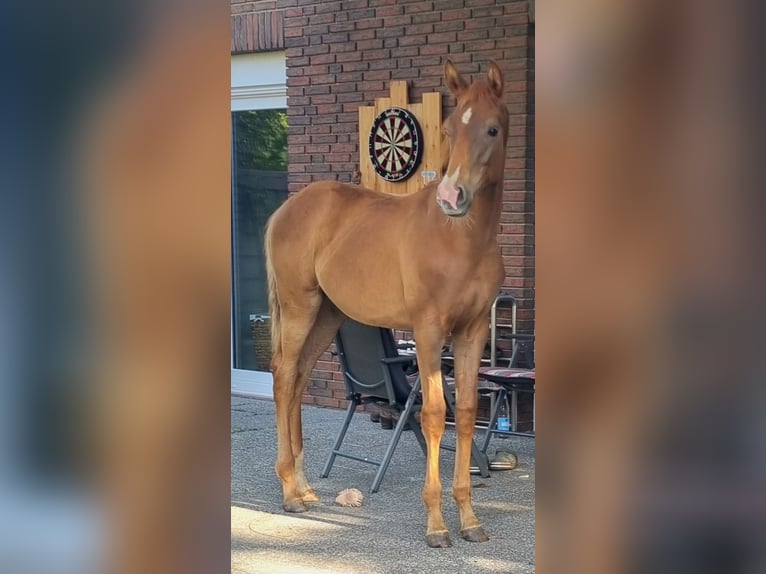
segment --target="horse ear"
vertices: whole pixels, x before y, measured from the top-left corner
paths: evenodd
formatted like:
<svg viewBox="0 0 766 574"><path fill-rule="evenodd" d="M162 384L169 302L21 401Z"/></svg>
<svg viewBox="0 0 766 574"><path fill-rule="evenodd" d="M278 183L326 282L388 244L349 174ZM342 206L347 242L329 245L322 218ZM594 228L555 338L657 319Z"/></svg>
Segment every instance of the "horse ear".
<svg viewBox="0 0 766 574"><path fill-rule="evenodd" d="M503 97L504 82L502 73L498 65L493 61L491 61L489 67L488 76L488 80L490 87L498 99Z"/></svg>
<svg viewBox="0 0 766 574"><path fill-rule="evenodd" d="M463 91L468 87L467 83L457 70L450 60L448 59L445 64L444 69L446 84L451 93L457 97Z"/></svg>

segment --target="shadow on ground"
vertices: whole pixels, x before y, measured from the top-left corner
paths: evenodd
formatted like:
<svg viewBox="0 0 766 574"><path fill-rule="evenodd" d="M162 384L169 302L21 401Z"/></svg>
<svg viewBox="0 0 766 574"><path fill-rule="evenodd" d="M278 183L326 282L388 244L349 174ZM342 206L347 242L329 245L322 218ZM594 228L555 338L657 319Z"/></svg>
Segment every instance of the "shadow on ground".
<svg viewBox="0 0 766 574"><path fill-rule="evenodd" d="M448 549L429 549L424 542L425 510L420 498L425 466L423 455L412 434L405 431L378 493L368 494L376 466L338 458L327 480L318 477L344 417L343 411L303 406L306 473L322 500L303 515L287 515L281 509L281 488L274 471L276 444L273 401L233 397L232 402L232 505L231 510L232 572L243 574L388 574L417 573L526 574L534 572L534 440L526 438L492 438L490 453L497 447L511 447L519 456L519 467L510 471L495 471L490 478L472 477L474 507L491 540L481 544L468 543L459 537L459 521L451 495L454 452L443 451L441 479L444 487L444 514L454 545ZM381 458L392 431L383 430L360 413L354 419L343 447L373 457ZM342 508L332 502L340 489L358 487L366 496L360 508ZM454 444L453 431L448 427L444 443Z"/></svg>

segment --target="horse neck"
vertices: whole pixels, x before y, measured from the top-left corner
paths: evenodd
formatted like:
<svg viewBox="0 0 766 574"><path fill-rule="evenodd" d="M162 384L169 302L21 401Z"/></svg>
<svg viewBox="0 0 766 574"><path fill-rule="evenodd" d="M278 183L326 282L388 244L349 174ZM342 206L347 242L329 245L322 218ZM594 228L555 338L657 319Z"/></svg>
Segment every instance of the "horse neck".
<svg viewBox="0 0 766 574"><path fill-rule="evenodd" d="M502 176L499 181L489 183L478 191L475 196L469 214L472 220L472 227L478 228L485 233L485 241L496 241L496 237L500 220L502 210L503 190Z"/></svg>

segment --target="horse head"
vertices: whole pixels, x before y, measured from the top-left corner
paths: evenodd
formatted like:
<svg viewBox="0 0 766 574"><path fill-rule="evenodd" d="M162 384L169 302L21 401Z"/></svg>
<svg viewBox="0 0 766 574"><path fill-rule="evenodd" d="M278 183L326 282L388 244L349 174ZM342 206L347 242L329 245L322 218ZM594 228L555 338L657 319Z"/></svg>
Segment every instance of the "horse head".
<svg viewBox="0 0 766 574"><path fill-rule="evenodd" d="M445 214L452 217L461 217L467 214L476 196L482 192L502 185L505 159L505 147L508 134L509 114L503 99L504 82L501 71L495 62L490 62L489 69L486 77L469 85L449 60L445 64L445 75L446 85L457 100L456 109L443 124L443 132L449 143L449 156L445 173L437 188L437 203Z"/></svg>

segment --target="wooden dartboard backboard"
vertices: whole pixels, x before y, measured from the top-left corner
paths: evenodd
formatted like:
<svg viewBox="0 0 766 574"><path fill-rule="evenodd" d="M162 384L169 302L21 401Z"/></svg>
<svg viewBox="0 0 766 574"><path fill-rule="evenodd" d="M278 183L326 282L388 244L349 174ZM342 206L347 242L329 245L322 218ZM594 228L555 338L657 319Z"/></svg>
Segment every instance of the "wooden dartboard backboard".
<svg viewBox="0 0 766 574"><path fill-rule="evenodd" d="M406 81L392 81L390 87L390 97L375 99L375 106L364 106L359 108L359 162L362 186L393 194L406 194L416 192L431 179L441 177L441 125L442 121L441 94L437 92L423 94L422 103L408 103L408 86ZM391 112L390 121L386 121L386 125L390 127L383 130L396 132L397 146L401 152L393 156L395 150L385 151L382 146L386 137L390 138L390 134L378 135L378 172L375 163L371 158L376 152L375 137L371 137L373 127L383 113ZM401 177L407 170L411 157L409 148L398 145L405 138L411 138L407 132L411 128L408 124L405 128L405 115L410 116L420 129L418 145L421 153L410 177ZM402 110L404 114L391 111L396 109ZM385 178L385 172L391 172L389 176Z"/></svg>

